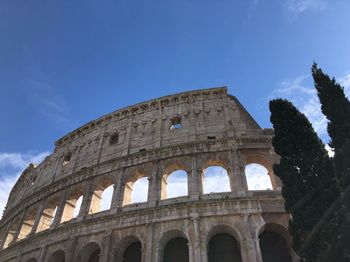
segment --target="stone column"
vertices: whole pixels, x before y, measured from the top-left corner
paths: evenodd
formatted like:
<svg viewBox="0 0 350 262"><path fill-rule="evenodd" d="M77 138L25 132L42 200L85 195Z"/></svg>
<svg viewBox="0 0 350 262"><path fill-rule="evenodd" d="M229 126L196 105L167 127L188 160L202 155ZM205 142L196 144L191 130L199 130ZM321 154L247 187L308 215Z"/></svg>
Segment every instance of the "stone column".
<svg viewBox="0 0 350 262"><path fill-rule="evenodd" d="M102 255L101 253L99 262L109 262L110 260L110 253L112 238L112 233L111 233L107 235L103 238L102 249Z"/></svg>
<svg viewBox="0 0 350 262"><path fill-rule="evenodd" d="M6 229L3 231L3 235L0 240L1 241L0 244L0 249L4 248L5 243L7 239L8 235L11 230L11 228L15 219L14 217L13 219L11 219L7 225Z"/></svg>
<svg viewBox="0 0 350 262"><path fill-rule="evenodd" d="M155 227L154 223L151 223L147 224L147 231L146 248L144 249L145 251L143 257L144 257L142 261L146 262L150 261L154 261L153 256L153 246L154 238L153 240L154 231L154 227Z"/></svg>
<svg viewBox="0 0 350 262"><path fill-rule="evenodd" d="M30 233L29 236L35 234L39 223L41 218L41 216L45 207L47 203L47 198L43 200L40 205L38 211L36 215L35 220Z"/></svg>
<svg viewBox="0 0 350 262"><path fill-rule="evenodd" d="M254 214L249 214L245 213L247 214L242 215L243 231L244 231L243 248L241 246L242 257L242 261L245 262L255 261L259 262L263 262L262 260L259 243L259 239L256 239L256 233L254 232L255 228L263 221L259 221L263 218L259 215L257 216Z"/></svg>
<svg viewBox="0 0 350 262"><path fill-rule="evenodd" d="M201 172L203 172L197 168L197 157L195 154L192 158L192 162L191 173L189 177L189 194L190 198L195 200L199 199L199 197L203 192L202 180L202 176Z"/></svg>
<svg viewBox="0 0 350 262"><path fill-rule="evenodd" d="M22 218L20 218L18 226L12 240L10 244L14 243L16 242L21 230L25 217L25 213L26 213L27 208L26 206L22 212L21 217Z"/></svg>
<svg viewBox="0 0 350 262"><path fill-rule="evenodd" d="M119 211L117 210L123 206L119 204L123 203L122 202L122 181L123 173L124 169L120 170L122 171L117 171L113 176L113 182L114 182L112 199L111 208L111 210L115 210L115 212Z"/></svg>
<svg viewBox="0 0 350 262"><path fill-rule="evenodd" d="M67 247L65 251L66 255L66 262L75 262L74 258L76 246L78 239L78 237L73 237L73 238L68 240Z"/></svg>
<svg viewBox="0 0 350 262"><path fill-rule="evenodd" d="M93 183L92 179L91 179L87 181L85 187L84 194L81 206L78 217L84 217L89 214L89 210L90 208L93 191Z"/></svg>
<svg viewBox="0 0 350 262"><path fill-rule="evenodd" d="M148 196L148 200L149 206L151 206L152 207L157 205L160 199L161 193L161 179L162 179L159 174L160 170L159 169L159 161L157 160L158 161L154 161L152 172L152 173L149 178Z"/></svg>
<svg viewBox="0 0 350 262"><path fill-rule="evenodd" d="M245 194L248 190L247 182L245 174L245 163L242 163L239 158L239 154L238 150L234 147L232 151L230 152L230 156L232 160L233 166L234 174L237 178L237 191L239 195Z"/></svg>
<svg viewBox="0 0 350 262"><path fill-rule="evenodd" d="M45 261L46 249L46 245L44 245L44 246L40 248L40 253L38 262L39 261Z"/></svg>
<svg viewBox="0 0 350 262"><path fill-rule="evenodd" d="M68 188L66 187L63 192L59 203L57 207L57 208L54 219L50 227L50 228L54 228L61 223L61 221L62 217L66 202L68 192Z"/></svg>
<svg viewBox="0 0 350 262"><path fill-rule="evenodd" d="M194 257L193 262L201 262L201 255L200 244L201 246L200 239L200 220L198 214L196 214L192 216L191 220L193 221L194 235L194 253L193 251Z"/></svg>

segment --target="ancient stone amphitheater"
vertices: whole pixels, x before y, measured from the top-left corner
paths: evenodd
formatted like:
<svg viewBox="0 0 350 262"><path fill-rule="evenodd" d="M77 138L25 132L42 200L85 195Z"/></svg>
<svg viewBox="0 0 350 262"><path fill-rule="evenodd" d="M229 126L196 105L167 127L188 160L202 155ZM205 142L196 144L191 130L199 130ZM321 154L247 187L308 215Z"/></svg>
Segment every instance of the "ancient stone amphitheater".
<svg viewBox="0 0 350 262"><path fill-rule="evenodd" d="M298 261L292 249L287 229L289 215L285 211L280 191L282 183L273 175L272 166L278 159L271 144L273 129L261 129L235 97L228 94L226 87L193 91L163 97L121 109L92 121L61 138L55 144L55 151L37 166L31 165L24 171L11 191L5 211L0 223L1 240L0 261L47 262L97 262L117 261L122 262L203 262L262 261L267 262ZM245 171L246 166L253 163L266 167L266 174L272 186L271 190L251 190L247 182ZM184 195L175 197L167 195L172 174L180 170L185 174ZM208 192L206 183L212 175L207 172L212 166L221 171L222 183L215 192ZM148 185L144 202L133 203L133 189L139 179L145 179ZM104 190L112 188L112 196L107 208L101 209Z"/></svg>

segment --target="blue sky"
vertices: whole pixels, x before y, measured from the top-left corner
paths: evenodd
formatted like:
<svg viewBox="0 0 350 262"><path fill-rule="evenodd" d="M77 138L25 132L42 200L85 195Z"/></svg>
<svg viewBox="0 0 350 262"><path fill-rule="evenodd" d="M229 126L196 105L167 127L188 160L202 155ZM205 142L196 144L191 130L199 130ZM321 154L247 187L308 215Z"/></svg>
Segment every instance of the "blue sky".
<svg viewBox="0 0 350 262"><path fill-rule="evenodd" d="M247 0L243 1L223 0L195 0L73 1L64 0L50 1L30 1L5 0L0 2L0 116L2 120L0 131L0 180L4 181L16 176L26 163L39 158L52 151L54 141L74 129L91 120L121 107L164 95L201 88L228 85L229 92L237 97L262 127L270 127L267 103L271 97L286 97L295 102L301 110L309 116L320 135L327 141L325 129L326 123L319 112L318 103L312 88L310 68L313 61L317 61L322 68L343 83L347 91L350 86L350 24L349 20L350 0ZM0 185L1 195L5 192Z"/></svg>

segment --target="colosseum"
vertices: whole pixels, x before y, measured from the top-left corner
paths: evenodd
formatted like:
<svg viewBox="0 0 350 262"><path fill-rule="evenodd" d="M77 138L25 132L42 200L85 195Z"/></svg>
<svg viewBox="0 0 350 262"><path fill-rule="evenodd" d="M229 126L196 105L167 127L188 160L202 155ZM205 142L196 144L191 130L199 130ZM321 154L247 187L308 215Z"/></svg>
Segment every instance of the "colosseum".
<svg viewBox="0 0 350 262"><path fill-rule="evenodd" d="M0 262L106 262L110 261L125 262L267 262L299 261L291 247L291 241L287 228L290 215L285 212L280 180L274 175L272 167L279 159L272 146L273 130L261 128L235 97L227 93L226 86L192 91L158 98L121 109L96 119L73 131L56 141L54 152L37 166L30 164L23 172L10 193L7 205L0 223ZM252 189L247 181L246 167L253 164L260 165L267 169L265 175L272 188ZM135 199L138 181L143 182L145 197L140 201ZM210 180L216 171L220 175L219 186L212 190ZM181 178L183 188L173 187L175 175ZM109 201L105 199L107 189L111 192Z"/></svg>

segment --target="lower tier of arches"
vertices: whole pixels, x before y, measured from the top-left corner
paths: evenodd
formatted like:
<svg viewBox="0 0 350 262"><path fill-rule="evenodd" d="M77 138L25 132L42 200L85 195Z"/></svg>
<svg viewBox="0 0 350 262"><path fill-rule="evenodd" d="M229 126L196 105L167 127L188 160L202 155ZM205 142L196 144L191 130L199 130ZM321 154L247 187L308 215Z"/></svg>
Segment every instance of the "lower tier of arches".
<svg viewBox="0 0 350 262"><path fill-rule="evenodd" d="M136 210L123 214L99 217L78 221L76 223L63 225L52 231L40 233L21 241L10 247L0 252L0 261L9 262L130 262L210 262L218 261L226 262L248 262L252 261L265 262L281 261L294 262L298 260L291 247L290 237L286 228L288 224L289 215L283 212L274 200L269 199L267 206L257 205L252 201L226 201L206 202L201 205L177 206L170 206L154 209ZM261 208L270 208L270 212L261 212ZM239 212L239 205L246 211Z"/></svg>

